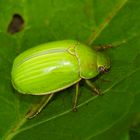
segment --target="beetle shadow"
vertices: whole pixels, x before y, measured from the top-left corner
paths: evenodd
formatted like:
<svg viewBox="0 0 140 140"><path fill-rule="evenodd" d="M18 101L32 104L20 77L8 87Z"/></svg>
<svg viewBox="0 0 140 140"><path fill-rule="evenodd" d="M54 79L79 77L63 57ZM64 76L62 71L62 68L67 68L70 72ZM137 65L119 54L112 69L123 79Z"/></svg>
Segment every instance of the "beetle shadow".
<svg viewBox="0 0 140 140"><path fill-rule="evenodd" d="M18 100L21 105L23 104L30 105L35 103L40 100L42 96L36 96L28 94L23 94L19 92L15 89L14 88L11 83L11 88L14 95L16 99L17 100Z"/></svg>

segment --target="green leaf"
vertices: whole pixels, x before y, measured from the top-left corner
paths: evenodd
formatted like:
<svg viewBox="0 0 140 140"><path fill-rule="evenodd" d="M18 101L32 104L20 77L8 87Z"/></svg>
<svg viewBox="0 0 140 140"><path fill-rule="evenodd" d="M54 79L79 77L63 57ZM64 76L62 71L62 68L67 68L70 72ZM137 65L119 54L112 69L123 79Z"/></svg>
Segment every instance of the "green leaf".
<svg viewBox="0 0 140 140"><path fill-rule="evenodd" d="M134 121L136 120L136 115L140 110L140 91L139 87L140 75L140 30L139 32L140 26L140 2L136 0L85 0L61 0L57 1L49 0L42 0L38 1L28 0L1 0L0 3L0 81L0 139L7 140L25 140L23 139L36 140L40 139L42 140L51 139L60 140L64 139L71 140L122 140L128 140L132 138L129 134L130 127L132 131ZM11 83L11 70L13 61L16 56L23 51L42 43L58 40L63 40L66 39L75 39L87 44L91 47L101 44L103 45L112 44L113 48L106 50L105 53L110 56L111 62L111 68L108 73L96 79L91 80L102 90L103 96L91 96L92 91L83 83L81 84L80 89L81 96L79 97L78 110L76 113L72 112L72 100L75 90L74 86L58 93L53 100L39 115L32 119L26 119L26 116L29 111L39 103L42 97L37 96L23 95L14 90ZM8 28L13 28L12 23L15 15L17 15L24 20L23 24L17 24L19 28L18 32L11 33ZM139 124L138 120L135 125Z"/></svg>
<svg viewBox="0 0 140 140"><path fill-rule="evenodd" d="M136 140L140 139L140 113L137 113L134 118L133 122L131 126L130 132L131 140Z"/></svg>

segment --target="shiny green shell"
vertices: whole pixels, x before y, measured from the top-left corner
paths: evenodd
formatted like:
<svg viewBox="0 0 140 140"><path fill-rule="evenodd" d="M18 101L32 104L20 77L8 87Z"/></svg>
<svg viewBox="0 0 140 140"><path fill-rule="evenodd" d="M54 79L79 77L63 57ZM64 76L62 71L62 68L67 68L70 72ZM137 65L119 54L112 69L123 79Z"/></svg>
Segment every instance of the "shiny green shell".
<svg viewBox="0 0 140 140"><path fill-rule="evenodd" d="M44 44L38 46L30 49L22 53L18 56L15 58L12 69L12 83L16 90L20 92L20 93L38 95L48 94L56 92L71 86L72 85L76 83L82 79L90 79L95 77L95 76L99 74L98 67L104 65L102 66L110 67L109 61L107 57L102 54L102 53L94 51L94 50L87 46L74 40L65 40L61 41L57 41Z"/></svg>

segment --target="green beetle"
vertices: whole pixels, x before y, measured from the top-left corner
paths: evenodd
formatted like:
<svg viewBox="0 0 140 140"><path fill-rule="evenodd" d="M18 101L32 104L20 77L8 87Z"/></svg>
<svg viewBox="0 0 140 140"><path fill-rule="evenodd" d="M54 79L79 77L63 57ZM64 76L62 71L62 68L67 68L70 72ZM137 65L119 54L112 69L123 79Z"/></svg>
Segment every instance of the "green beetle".
<svg viewBox="0 0 140 140"><path fill-rule="evenodd" d="M50 98L44 103L44 107L45 106L54 94L56 92L60 91L69 87L75 84L76 84L76 94L75 103L73 108L76 110L77 99L78 95L78 84L81 79L85 79L87 84L91 86L91 84L88 79L94 78L96 76L100 73L102 72L106 72L110 67L110 59L103 54L104 53L98 52L79 42L75 40L64 40L62 41L57 41L44 44L38 46L30 49L22 53L18 56L16 58L14 61L12 69L12 83L15 89L19 92L25 94L40 95L44 95L49 94ZM39 110L37 113L40 112Z"/></svg>

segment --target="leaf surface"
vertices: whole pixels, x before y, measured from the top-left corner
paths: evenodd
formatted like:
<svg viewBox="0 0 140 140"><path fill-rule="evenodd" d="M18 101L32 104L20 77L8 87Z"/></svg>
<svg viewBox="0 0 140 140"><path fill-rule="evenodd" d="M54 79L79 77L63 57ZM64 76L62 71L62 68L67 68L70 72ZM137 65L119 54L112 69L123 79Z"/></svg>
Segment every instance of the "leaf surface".
<svg viewBox="0 0 140 140"><path fill-rule="evenodd" d="M137 119L135 126L139 125L140 119L135 117L138 112L140 112L140 91L139 87L140 75L140 24L140 2L136 0L106 0L102 1L96 0L76 0L72 1L68 0L61 0L57 1L49 0L34 1L30 0L1 0L0 3L0 81L0 139L7 140L25 140L23 139L36 140L40 139L42 140L51 139L60 140L64 139L71 140L122 140L126 140L133 139L133 137L140 137L135 133L129 135L130 128ZM63 40L66 39L76 39L88 45L93 48L100 44L104 45L111 44L114 46L104 52L111 58L111 68L108 73L98 78L97 80L93 79L92 82L98 86L104 94L103 96L91 96L92 92L83 82L80 87L80 95L78 103L78 110L75 114L71 109L72 105L72 99L75 92L74 86L58 93L50 104L37 116L33 119L29 120L25 117L28 111L40 101L42 97L37 96L23 95L14 90L11 84L11 69L14 58L23 51L42 43L58 40ZM15 13L19 15L24 19L24 24L17 26L22 26L18 32L12 34L7 31Z"/></svg>

